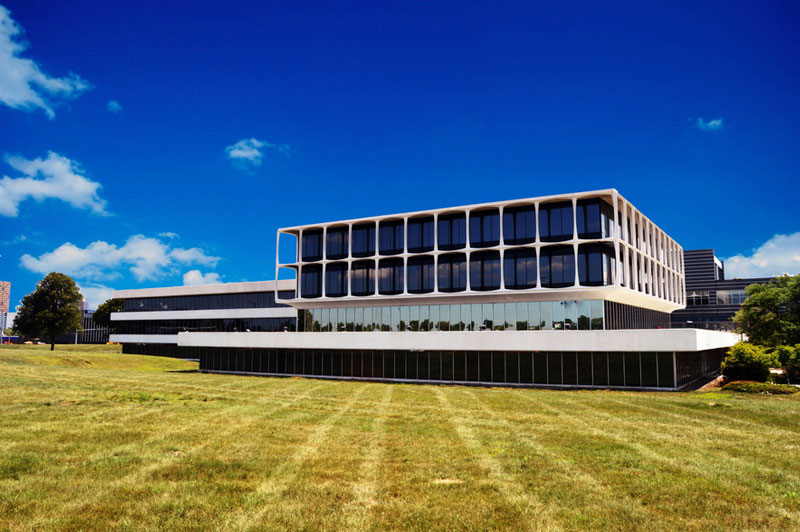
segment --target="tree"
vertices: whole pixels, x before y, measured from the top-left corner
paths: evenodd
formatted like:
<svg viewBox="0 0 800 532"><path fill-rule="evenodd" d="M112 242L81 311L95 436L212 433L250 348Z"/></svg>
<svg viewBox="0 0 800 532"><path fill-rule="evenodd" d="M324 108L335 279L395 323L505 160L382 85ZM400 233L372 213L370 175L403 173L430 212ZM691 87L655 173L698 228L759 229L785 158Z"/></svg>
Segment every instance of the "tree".
<svg viewBox="0 0 800 532"><path fill-rule="evenodd" d="M774 352L778 359L782 368L784 369L788 383L797 382L797 377L800 376L800 343L793 346L782 345L777 347Z"/></svg>
<svg viewBox="0 0 800 532"><path fill-rule="evenodd" d="M744 342L739 342L730 348L721 366L721 373L728 381L741 380L749 380L765 382L770 378L770 368L777 367L779 363L776 355L767 351L764 347Z"/></svg>
<svg viewBox="0 0 800 532"><path fill-rule="evenodd" d="M52 272L39 281L34 291L23 298L22 303L18 310L13 327L20 335L30 338L45 336L50 339L51 351L54 350L55 338L59 335L81 330L81 311L80 306L83 298L78 288L72 278L62 273Z"/></svg>
<svg viewBox="0 0 800 532"><path fill-rule="evenodd" d="M800 274L795 276L784 275L777 278L769 284L753 284L746 288L747 298L740 309L734 317L734 321L740 330L747 335L750 341L757 344L775 347L779 345L792 345L800 343Z"/></svg>
<svg viewBox="0 0 800 532"><path fill-rule="evenodd" d="M118 299L109 299L100 305L99 305L93 316L93 320L95 324L101 327L111 327L111 313L118 312L122 312L124 309L124 300Z"/></svg>

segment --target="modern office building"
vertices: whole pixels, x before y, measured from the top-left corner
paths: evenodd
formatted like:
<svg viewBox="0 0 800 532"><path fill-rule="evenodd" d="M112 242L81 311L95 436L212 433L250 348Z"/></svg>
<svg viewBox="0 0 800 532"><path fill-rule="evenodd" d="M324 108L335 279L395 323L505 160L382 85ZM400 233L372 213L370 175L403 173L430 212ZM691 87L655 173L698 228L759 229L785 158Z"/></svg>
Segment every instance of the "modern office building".
<svg viewBox="0 0 800 532"><path fill-rule="evenodd" d="M732 319L746 298L745 288L752 284L765 284L771 282L774 278L747 278L725 279L724 263L716 257L713 249L702 249L684 251L685 279L687 296L685 309L679 309L671 314L672 327L684 327L731 331L735 329Z"/></svg>
<svg viewBox="0 0 800 532"><path fill-rule="evenodd" d="M277 302L276 299L293 298L295 282L291 281L264 281L192 286L183 286L113 291L112 298L124 300L124 311L110 315L113 325L109 341L122 343L123 353L156 355L183 358L198 358L198 348L178 345L178 332L204 333L219 332L235 334L255 333L265 331L292 331L296 329L296 311L288 306Z"/></svg>
<svg viewBox="0 0 800 532"><path fill-rule="evenodd" d="M278 246L292 245L294 261L276 264L276 277L287 269L295 279L277 282L293 297L281 300L296 312L298 333L223 331L193 327L182 333L180 326L169 328L170 343L160 341L158 320L168 319L155 309L152 323L141 325L127 303L143 291L121 291L115 297L126 297L126 311L113 319L131 324L115 339L126 342L126 353L145 343L176 346L199 358L202 371L414 382L677 389L717 369L725 349L736 341L733 334L691 329L671 329L670 313L686 306L683 249L614 189L610 189L290 227L278 230ZM146 298L165 295L155 291Z"/></svg>

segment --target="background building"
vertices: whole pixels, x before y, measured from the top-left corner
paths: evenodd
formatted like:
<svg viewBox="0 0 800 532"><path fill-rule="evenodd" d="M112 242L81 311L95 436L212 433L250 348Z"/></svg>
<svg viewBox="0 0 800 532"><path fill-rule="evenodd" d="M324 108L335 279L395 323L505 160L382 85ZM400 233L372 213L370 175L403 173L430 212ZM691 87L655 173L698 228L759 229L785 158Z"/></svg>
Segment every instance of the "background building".
<svg viewBox="0 0 800 532"><path fill-rule="evenodd" d="M7 328L11 327L13 323L9 323L8 316L10 308L10 288L11 284L10 282L0 281L0 335Z"/></svg>
<svg viewBox="0 0 800 532"><path fill-rule="evenodd" d="M111 316L113 326L109 341L123 343L123 353L170 356L182 358L198 358L196 348L178 346L178 332L219 332L244 333L260 331L287 331L296 329L296 311L286 305L277 302L276 298L294 298L294 281L263 281L209 285L172 287L114 291L111 298L124 300L124 310Z"/></svg>
<svg viewBox="0 0 800 532"><path fill-rule="evenodd" d="M684 255L686 291L686 308L675 311L671 316L672 326L730 331L734 330L732 319L746 298L745 288L752 284L766 284L774 278L765 278L725 279L724 263L715 256L713 249L685 250Z"/></svg>

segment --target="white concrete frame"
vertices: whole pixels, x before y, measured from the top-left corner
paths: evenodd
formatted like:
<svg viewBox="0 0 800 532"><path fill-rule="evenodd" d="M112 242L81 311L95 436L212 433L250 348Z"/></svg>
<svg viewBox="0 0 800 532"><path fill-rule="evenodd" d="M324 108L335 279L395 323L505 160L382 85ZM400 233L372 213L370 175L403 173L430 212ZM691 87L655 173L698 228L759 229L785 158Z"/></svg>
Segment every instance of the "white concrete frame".
<svg viewBox="0 0 800 532"><path fill-rule="evenodd" d="M695 329L637 329L632 330L564 331L472 331L450 332L339 332L335 334L322 334L314 332L261 332L241 333L219 332L190 332L178 333L178 345L199 347L254 348L402 350L487 351L593 351L657 352L662 351L691 352L730 347L737 342L738 336L733 333Z"/></svg>
<svg viewBox="0 0 800 532"><path fill-rule="evenodd" d="M448 302L542 300L603 299L664 312L685 308L685 281L683 267L683 248L667 235L614 189L601 190L480 204L282 228L278 230L276 245L276 279L281 269L292 269L295 273L296 298L284 302L299 309L319 307L350 306L374 306L394 304L412 304L424 300L431 304ZM348 295L343 297L325 297L325 270L328 263L347 263L349 271L351 262L374 260L377 286L378 261L383 258L402 258L406 264L409 257L464 253L468 269L471 252L501 251L501 289L488 291L471 290L467 272L467 289L461 292L440 292L436 275L434 292L426 294L410 294L404 279L404 293L397 295L383 295L377 294L366 296L350 295L350 275L347 281ZM505 250L527 248L536 250L538 275L540 275L539 260L541 247L572 245L575 258L575 285L567 288L544 288L538 278L536 288L520 290L506 289L502 264ZM601 287L583 287L578 284L578 245L589 243L607 243L613 245L616 260L615 285ZM331 260L326 258L327 229L346 227L351 236L353 225L372 222L376 225L375 255L371 257L352 257L352 238L348 238L348 254L346 258ZM576 201L600 197L614 208L614 233L612 237L597 239L578 239ZM573 208L573 239L561 242L542 242L539 236L538 212L541 204L571 200ZM537 231L535 243L522 245L505 245L501 228L504 208L533 205L536 213ZM470 212L497 207L501 222L500 241L498 246L477 248L470 247L469 218ZM466 247L458 250L438 250L438 216L463 212L466 216ZM434 251L409 254L407 244L407 224L409 219L426 215L434 217ZM403 220L405 244L403 254L387 256L378 255L379 221ZM300 297L300 268L307 265L322 265L321 298L305 299ZM322 261L302 262L301 250L303 231L322 229ZM296 239L296 262L280 263L280 234L293 235Z"/></svg>

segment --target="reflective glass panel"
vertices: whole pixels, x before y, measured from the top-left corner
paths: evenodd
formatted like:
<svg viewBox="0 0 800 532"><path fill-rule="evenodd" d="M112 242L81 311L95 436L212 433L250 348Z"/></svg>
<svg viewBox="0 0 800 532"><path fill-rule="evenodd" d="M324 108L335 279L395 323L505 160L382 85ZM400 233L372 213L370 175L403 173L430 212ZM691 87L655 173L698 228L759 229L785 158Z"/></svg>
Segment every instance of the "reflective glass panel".
<svg viewBox="0 0 800 532"><path fill-rule="evenodd" d="M352 233L352 255L355 257L360 257L373 256L375 253L375 222L360 224L353 226Z"/></svg>

